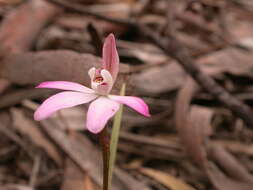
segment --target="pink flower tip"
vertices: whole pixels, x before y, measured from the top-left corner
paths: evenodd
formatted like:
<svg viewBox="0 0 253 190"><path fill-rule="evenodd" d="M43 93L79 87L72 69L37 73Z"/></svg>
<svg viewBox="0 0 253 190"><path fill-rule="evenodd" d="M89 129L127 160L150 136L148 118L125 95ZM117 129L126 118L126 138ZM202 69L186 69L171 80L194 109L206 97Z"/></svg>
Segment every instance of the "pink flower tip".
<svg viewBox="0 0 253 190"><path fill-rule="evenodd" d="M111 33L106 37L109 38L107 37L111 38L114 38L115 40L115 37L113 33Z"/></svg>
<svg viewBox="0 0 253 190"><path fill-rule="evenodd" d="M118 74L119 68L119 57L116 46L116 41L114 36L111 32L106 38L103 47L103 60L102 67L110 72L112 76L114 81L116 80Z"/></svg>
<svg viewBox="0 0 253 190"><path fill-rule="evenodd" d="M142 106L142 108L140 112L143 116L147 117L151 117L151 114L150 114L148 105L142 100L141 99L139 100L143 101Z"/></svg>
<svg viewBox="0 0 253 190"><path fill-rule="evenodd" d="M34 116L34 120L39 121L41 120L37 113L35 112Z"/></svg>
<svg viewBox="0 0 253 190"><path fill-rule="evenodd" d="M42 85L43 87L43 83L41 83L34 88L43 88Z"/></svg>
<svg viewBox="0 0 253 190"><path fill-rule="evenodd" d="M143 115L146 117L151 117L151 114L148 112Z"/></svg>

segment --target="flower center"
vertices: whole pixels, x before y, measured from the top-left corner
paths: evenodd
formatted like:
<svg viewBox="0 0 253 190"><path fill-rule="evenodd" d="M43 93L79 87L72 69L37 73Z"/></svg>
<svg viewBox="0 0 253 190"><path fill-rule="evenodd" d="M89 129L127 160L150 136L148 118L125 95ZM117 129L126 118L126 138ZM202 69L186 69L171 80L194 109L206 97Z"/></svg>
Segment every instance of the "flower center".
<svg viewBox="0 0 253 190"><path fill-rule="evenodd" d="M99 83L100 83L104 80L103 79L100 75L98 78L97 76L94 80L94 82Z"/></svg>

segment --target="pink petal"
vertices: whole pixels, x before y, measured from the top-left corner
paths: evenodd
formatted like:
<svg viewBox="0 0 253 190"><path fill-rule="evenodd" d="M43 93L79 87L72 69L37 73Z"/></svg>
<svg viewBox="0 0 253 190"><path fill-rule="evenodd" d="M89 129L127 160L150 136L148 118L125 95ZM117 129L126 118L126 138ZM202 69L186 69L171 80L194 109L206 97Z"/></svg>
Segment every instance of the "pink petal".
<svg viewBox="0 0 253 190"><path fill-rule="evenodd" d="M34 114L34 119L37 120L41 120L45 119L51 115L55 112L61 109L66 108L72 107L78 105L86 103L96 98L98 96L94 94L92 94L77 92L65 91L67 92L62 92L54 95L45 100L39 107Z"/></svg>
<svg viewBox="0 0 253 190"><path fill-rule="evenodd" d="M78 83L65 81L46 81L48 82L43 82L39 84L36 88L50 88L66 90L82 92L87 93L91 93L95 92L93 90L82 85Z"/></svg>
<svg viewBox="0 0 253 190"><path fill-rule="evenodd" d="M113 79L109 71L108 71L104 69L102 69L100 73L100 78L101 76L103 80L98 82L95 81L97 80L91 79L91 86L94 91L98 94L103 95L107 95L111 91L113 84ZM92 77L92 72L95 72L92 67L92 69L89 70L89 73Z"/></svg>
<svg viewBox="0 0 253 190"><path fill-rule="evenodd" d="M113 34L110 34L105 40L103 47L103 68L109 71L111 74L115 82L119 69L119 60L118 51L117 53L115 38Z"/></svg>
<svg viewBox="0 0 253 190"><path fill-rule="evenodd" d="M130 107L141 114L147 117L150 117L149 109L147 104L140 98L132 96L120 96L110 95L109 98L118 102L122 104L124 104Z"/></svg>
<svg viewBox="0 0 253 190"><path fill-rule="evenodd" d="M87 117L86 125L88 130L95 134L100 132L105 126L108 120L118 111L119 107L119 103L116 102L106 97L101 97L91 103L88 110Z"/></svg>

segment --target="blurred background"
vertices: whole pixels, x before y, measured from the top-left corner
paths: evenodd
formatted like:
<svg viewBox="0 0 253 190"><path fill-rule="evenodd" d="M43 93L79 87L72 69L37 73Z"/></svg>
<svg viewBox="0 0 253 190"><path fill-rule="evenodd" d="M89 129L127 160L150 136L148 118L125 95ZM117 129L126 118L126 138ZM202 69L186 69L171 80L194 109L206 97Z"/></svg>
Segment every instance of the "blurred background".
<svg viewBox="0 0 253 190"><path fill-rule="evenodd" d="M152 117L144 118L128 108L124 107L117 158L112 190L253 190L253 130L253 116L252 112L253 94L253 2L248 0L0 0L0 190L100 190L102 183L102 159L97 137L85 129L86 105L62 110L49 119L39 122L33 121L33 113L43 100L57 91L34 89L40 82L54 80L74 81L89 86L90 80L87 74L88 69L101 63L101 50L104 39L110 33L115 34L121 63L119 78L113 91L117 95L124 81L127 86L126 95L134 95L143 98L150 108Z"/></svg>

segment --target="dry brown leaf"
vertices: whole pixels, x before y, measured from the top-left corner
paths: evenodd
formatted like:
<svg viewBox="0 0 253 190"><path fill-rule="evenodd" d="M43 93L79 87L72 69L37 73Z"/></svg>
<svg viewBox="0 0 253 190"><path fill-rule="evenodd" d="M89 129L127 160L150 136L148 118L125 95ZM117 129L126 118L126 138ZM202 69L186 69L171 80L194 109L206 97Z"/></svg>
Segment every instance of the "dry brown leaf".
<svg viewBox="0 0 253 190"><path fill-rule="evenodd" d="M207 162L206 165L206 172L210 180L214 186L217 190L252 190L252 184L249 184L244 182L240 182L227 177L221 172L219 168L212 163L211 162Z"/></svg>
<svg viewBox="0 0 253 190"><path fill-rule="evenodd" d="M81 107L76 107L68 108L60 110L56 113L54 113L51 117L51 119L55 121L57 125L61 126L63 130L72 130L81 131L86 130L85 125L84 119L86 118L86 112L84 106L79 106ZM34 111L39 107L39 104L36 103L30 100L25 99L27 100L22 101L22 105ZM0 109L1 107L1 102L0 104Z"/></svg>
<svg viewBox="0 0 253 190"><path fill-rule="evenodd" d="M142 72L134 76L133 75L132 83L136 86L136 90L137 90L139 94L149 94L153 95L163 93L167 91L171 91L176 89L180 87L183 83L186 77L185 73L176 62L175 62L170 63L170 64L157 67L153 67ZM145 83L142 82L145 81Z"/></svg>
<svg viewBox="0 0 253 190"><path fill-rule="evenodd" d="M75 52L66 50L61 50L57 51L41 51L37 53L26 53L18 55L6 57L2 71L2 77L6 78L12 82L22 85L37 84L43 81L58 80L64 80L78 82L88 85L90 81L89 75L84 73L89 71L87 70L93 66L97 67L100 62L100 58L90 55L92 54L79 54Z"/></svg>
<svg viewBox="0 0 253 190"><path fill-rule="evenodd" d="M61 150L65 152L68 157L81 168L84 172L88 172L89 174L92 178L97 184L102 185L102 165L99 158L100 158L100 154L99 152L89 140L83 136L82 138L73 131L71 136L75 133L75 138L73 137L70 138L64 131L60 129L60 128L52 119L48 119L48 120L41 121L41 126L42 124L43 129L55 143L59 146Z"/></svg>
<svg viewBox="0 0 253 190"><path fill-rule="evenodd" d="M1 94L10 86L10 82L8 80L4 79L0 79L0 94Z"/></svg>
<svg viewBox="0 0 253 190"><path fill-rule="evenodd" d="M176 126L185 149L188 154L193 160L196 163L203 167L204 163L206 159L206 151L204 146L207 139L211 132L211 124L210 124L213 114L212 110L204 107L198 106L190 107L190 104L192 97L197 89L195 83L190 79L188 79L184 86L180 91L176 103L176 111L175 118Z"/></svg>
<svg viewBox="0 0 253 190"><path fill-rule="evenodd" d="M184 132L187 139L184 139L185 143L188 143L185 145L186 149L186 150L196 163L200 164L204 164L206 154L205 151L205 144L212 132L211 125L211 121L214 114L213 110L200 106L192 106L190 110L189 117L189 124L185 126Z"/></svg>
<svg viewBox="0 0 253 190"><path fill-rule="evenodd" d="M249 183L253 185L253 177L247 170L243 165L243 164L239 162L236 158L222 147L215 145L211 146L208 153L209 153L209 157L217 163L218 163L221 168L227 173L227 175L239 181Z"/></svg>
<svg viewBox="0 0 253 190"><path fill-rule="evenodd" d="M16 4L21 2L24 0L0 0L0 6L2 4L9 5Z"/></svg>
<svg viewBox="0 0 253 190"><path fill-rule="evenodd" d="M93 183L90 177L86 174L84 178L84 190L95 190L94 184Z"/></svg>
<svg viewBox="0 0 253 190"><path fill-rule="evenodd" d="M122 2L130 4L134 3L136 0L98 0L98 2L103 3L117 3Z"/></svg>
<svg viewBox="0 0 253 190"><path fill-rule="evenodd" d="M75 130L82 131L86 130L85 123L84 119L86 118L86 111L84 107L83 106L81 107L75 107L61 110L57 113L55 114L51 117L59 126L63 126L65 130Z"/></svg>
<svg viewBox="0 0 253 190"><path fill-rule="evenodd" d="M38 146L43 148L52 159L59 165L63 164L62 163L62 158L59 152L56 148L45 136L40 130L38 125L33 121L26 117L22 111L22 110L16 108L12 108L11 111L12 116L13 120L13 125L17 131L18 130L21 133L29 137L32 142Z"/></svg>
<svg viewBox="0 0 253 190"><path fill-rule="evenodd" d="M196 189L187 184L181 180L171 175L167 174L167 173L152 169L146 168L142 168L141 167L140 172L154 179L168 188L172 190L196 190Z"/></svg>
<svg viewBox="0 0 253 190"><path fill-rule="evenodd" d="M198 63L202 66L203 70L207 72L212 75L216 75L220 73L229 73L233 75L245 75L251 77L252 77L252 75L251 71L253 67L252 60L253 58L252 53L249 52L238 48L228 48L220 51L209 54L198 59Z"/></svg>
<svg viewBox="0 0 253 190"><path fill-rule="evenodd" d="M122 189L127 190L151 190L151 187L150 187L144 183L134 178L126 171L122 170L117 167L115 167L114 172L115 173L113 181L114 183L116 180L116 179L120 181L122 185Z"/></svg>
<svg viewBox="0 0 253 190"><path fill-rule="evenodd" d="M18 53L23 52L29 50L34 41L35 38L48 21L50 21L61 9L45 1L41 0L32 0L23 4L9 13L1 23L0 32L1 55L5 55L11 53ZM15 30L12 29L15 28Z"/></svg>
<svg viewBox="0 0 253 190"><path fill-rule="evenodd" d="M192 81L188 80L184 86L180 91L178 97L176 105L176 123L179 134L186 150L193 160L202 167L208 176L213 185L219 190L224 190L228 189L233 190L235 189L240 190L249 190L249 181L251 182L251 177L243 167L237 164L237 162L226 155L222 154L224 159L221 158L221 154L214 154L213 152L213 157L220 161L222 167L228 172L230 176L236 177L240 182L227 177L212 163L208 162L207 157L207 153L206 148L211 148L204 145L208 139L208 137L211 133L211 120L214 112L210 109L198 106L190 107L190 103L195 91L196 91L196 87ZM235 174L237 169L240 174Z"/></svg>
<svg viewBox="0 0 253 190"><path fill-rule="evenodd" d="M160 63L167 62L169 58L163 53L160 49L153 45L148 43L139 43L120 40L117 41L117 45L120 49L120 53L123 55L126 55L131 57L135 57L140 60L146 64L150 64L154 65Z"/></svg>
<svg viewBox="0 0 253 190"><path fill-rule="evenodd" d="M253 148L251 144L247 144L245 143L239 142L232 140L217 140L211 143L218 146L221 146L233 153L240 154L245 154L249 156L253 156Z"/></svg>
<svg viewBox="0 0 253 190"><path fill-rule="evenodd" d="M66 164L64 174L64 179L61 188L61 190L69 190L75 187L75 190L93 190L93 185L90 178L88 177L86 173L81 170L72 160L68 159L66 159Z"/></svg>
<svg viewBox="0 0 253 190"><path fill-rule="evenodd" d="M12 91L14 92L3 94L5 95L1 96L0 107L0 109L12 106L16 104L22 103L21 102L25 99L38 99L43 97L45 98L49 96L51 94L55 92L49 89L44 89L26 88L24 89L20 89Z"/></svg>
<svg viewBox="0 0 253 190"><path fill-rule="evenodd" d="M163 93L175 90L181 87L184 83L186 79L185 73L181 67L174 61L170 61L168 65L164 65L150 68L144 70L140 73L133 76L133 84L136 85L136 90L141 94L149 94L154 95ZM241 50L237 48L228 48L200 57L197 61L198 65L202 68L202 70L208 73L209 75L217 77L225 73L228 73L234 75L241 75L253 78L252 72L253 66L252 60L253 58L252 54L249 52ZM142 82L145 81L145 83Z"/></svg>
<svg viewBox="0 0 253 190"><path fill-rule="evenodd" d="M16 55L9 56L4 59L2 70L0 70L0 77L5 78L14 83L21 85L36 85L41 82L45 81L62 80L77 82L85 85L90 86L90 78L88 74L88 70L92 67L96 67L98 68L101 63L101 59L97 57L90 54L80 54L73 51L65 50L59 50L57 51L42 51L35 53L33 52ZM120 75L117 80L116 87L121 87L121 83L126 80L126 76ZM120 74L129 72L129 67L126 65L120 64Z"/></svg>

